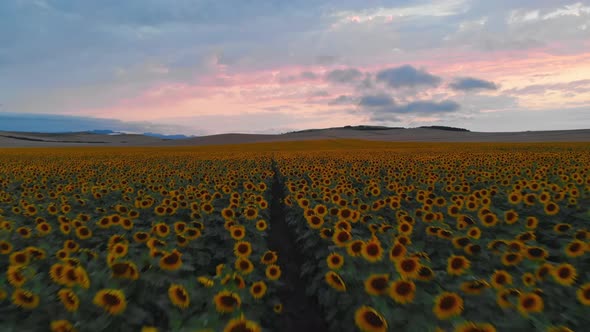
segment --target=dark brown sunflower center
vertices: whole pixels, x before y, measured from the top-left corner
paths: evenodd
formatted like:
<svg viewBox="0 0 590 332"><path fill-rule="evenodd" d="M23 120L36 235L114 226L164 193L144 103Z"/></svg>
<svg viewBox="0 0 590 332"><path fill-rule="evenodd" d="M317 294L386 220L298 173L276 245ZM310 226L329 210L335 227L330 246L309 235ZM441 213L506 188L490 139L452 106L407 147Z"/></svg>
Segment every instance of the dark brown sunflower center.
<svg viewBox="0 0 590 332"><path fill-rule="evenodd" d="M370 325L374 327L382 327L386 324L385 323L382 318L375 313L371 311L366 311L363 315L364 320Z"/></svg>
<svg viewBox="0 0 590 332"><path fill-rule="evenodd" d="M247 253L249 248L248 246L244 244L240 244L238 247L238 252L242 254L243 254Z"/></svg>
<svg viewBox="0 0 590 332"><path fill-rule="evenodd" d="M522 302L522 306L526 309L529 309L534 307L536 303L536 301L534 298L530 297L526 297Z"/></svg>
<svg viewBox="0 0 590 332"><path fill-rule="evenodd" d="M180 302L186 302L188 298L187 297L185 293L182 289L178 288L176 288L175 293L176 298L180 300Z"/></svg>
<svg viewBox="0 0 590 332"><path fill-rule="evenodd" d="M266 253L264 256L264 261L272 261L274 257L275 256L271 253Z"/></svg>
<svg viewBox="0 0 590 332"><path fill-rule="evenodd" d="M539 257L543 256L543 250L540 248L529 248L528 251L529 255L531 255L533 257Z"/></svg>
<svg viewBox="0 0 590 332"><path fill-rule="evenodd" d="M344 232L340 232L338 235L338 239L340 242L344 242L348 241L349 237L348 233Z"/></svg>
<svg viewBox="0 0 590 332"><path fill-rule="evenodd" d="M34 302L34 296L31 294L21 292L17 294L20 301L26 303L30 303Z"/></svg>
<svg viewBox="0 0 590 332"><path fill-rule="evenodd" d="M107 293L103 295L103 299L102 297L104 303L109 306L116 306L120 304L121 303L121 299L117 296L109 293Z"/></svg>
<svg viewBox="0 0 590 332"><path fill-rule="evenodd" d="M341 260L339 256L332 256L331 259L331 263L334 265L339 265L341 262Z"/></svg>
<svg viewBox="0 0 590 332"><path fill-rule="evenodd" d="M464 262L463 259L458 258L454 258L451 262L451 267L454 269L460 269L464 266Z"/></svg>
<svg viewBox="0 0 590 332"><path fill-rule="evenodd" d="M242 260L239 265L241 270L247 270L250 266L249 262L244 260Z"/></svg>
<svg viewBox="0 0 590 332"><path fill-rule="evenodd" d="M250 332L254 331L253 329L249 328L245 322L241 322L236 325L230 328L232 329L228 330L231 332Z"/></svg>
<svg viewBox="0 0 590 332"><path fill-rule="evenodd" d="M168 265L172 265L176 264L179 260L180 258L178 254L176 253L172 253L168 255L166 255L163 259L164 263Z"/></svg>
<svg viewBox="0 0 590 332"><path fill-rule="evenodd" d="M404 272L411 272L415 270L417 266L416 262L415 261L411 259L409 259L402 261L401 266L401 267Z"/></svg>
<svg viewBox="0 0 590 332"><path fill-rule="evenodd" d="M371 287L379 291L382 291L388 288L388 282L386 278L382 277L379 277L372 280L371 281Z"/></svg>
<svg viewBox="0 0 590 332"><path fill-rule="evenodd" d="M73 269L69 269L66 273L66 277L68 280L69 281L75 281L77 280L77 276L75 270Z"/></svg>
<svg viewBox="0 0 590 332"><path fill-rule="evenodd" d="M451 296L446 296L441 299L439 306L440 309L446 311L451 309L454 308L457 302L455 298Z"/></svg>
<svg viewBox="0 0 590 332"><path fill-rule="evenodd" d="M81 228L79 231L80 235L85 236L89 235L89 230L85 228Z"/></svg>
<svg viewBox="0 0 590 332"><path fill-rule="evenodd" d="M590 300L590 288L586 288L582 293L582 297L588 300Z"/></svg>
<svg viewBox="0 0 590 332"><path fill-rule="evenodd" d="M237 300L232 296L223 295L225 296L221 296L220 301L221 304L226 307L232 307L236 305L237 305Z"/></svg>
<svg viewBox="0 0 590 332"><path fill-rule="evenodd" d="M563 279L568 279L566 278L570 277L571 273L570 269L566 268L560 268L558 271L558 273L559 277Z"/></svg>
<svg viewBox="0 0 590 332"><path fill-rule="evenodd" d="M570 251L573 252L577 252L581 249L581 245L578 243L574 243L570 245Z"/></svg>
<svg viewBox="0 0 590 332"><path fill-rule="evenodd" d="M505 275L501 274L496 276L496 282L499 284L503 284L507 282L507 279Z"/></svg>
<svg viewBox="0 0 590 332"><path fill-rule="evenodd" d="M377 244L371 243L372 244L368 244L366 248L366 251L369 256L378 256L379 254L379 248Z"/></svg>
<svg viewBox="0 0 590 332"><path fill-rule="evenodd" d="M26 262L26 258L27 258L25 254L21 253L19 253L15 255L15 258L14 258L17 263L22 263Z"/></svg>
<svg viewBox="0 0 590 332"><path fill-rule="evenodd" d="M404 281L397 283L396 289L395 289L397 294L404 296L408 295L411 291L411 284L405 281Z"/></svg>

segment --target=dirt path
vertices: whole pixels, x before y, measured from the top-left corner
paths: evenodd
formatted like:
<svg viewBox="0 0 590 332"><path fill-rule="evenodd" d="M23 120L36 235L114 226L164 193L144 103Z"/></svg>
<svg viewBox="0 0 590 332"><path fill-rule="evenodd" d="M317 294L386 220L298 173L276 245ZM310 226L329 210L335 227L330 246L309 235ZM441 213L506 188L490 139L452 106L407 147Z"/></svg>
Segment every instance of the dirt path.
<svg viewBox="0 0 590 332"><path fill-rule="evenodd" d="M315 299L307 297L305 293L306 283L300 276L301 267L304 258L295 244L295 235L289 228L285 220L284 193L285 186L278 179L278 170L273 161L273 168L275 175L272 186L271 217L268 241L270 249L276 251L279 257L278 263L282 271L281 279L284 284L278 292L284 307L281 321L279 325L282 332L316 332L329 331L323 318L319 305Z"/></svg>

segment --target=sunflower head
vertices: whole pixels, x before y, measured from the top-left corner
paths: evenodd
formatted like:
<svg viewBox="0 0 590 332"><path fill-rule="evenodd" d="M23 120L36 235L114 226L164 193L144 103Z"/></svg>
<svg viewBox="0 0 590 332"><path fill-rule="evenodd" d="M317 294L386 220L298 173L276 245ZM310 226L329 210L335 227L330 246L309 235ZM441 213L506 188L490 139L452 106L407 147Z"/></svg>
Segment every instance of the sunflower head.
<svg viewBox="0 0 590 332"><path fill-rule="evenodd" d="M388 325L386 320L381 314L371 307L367 306L362 306L357 309L354 316L354 320L356 325L361 331L366 332L384 332L388 330Z"/></svg>

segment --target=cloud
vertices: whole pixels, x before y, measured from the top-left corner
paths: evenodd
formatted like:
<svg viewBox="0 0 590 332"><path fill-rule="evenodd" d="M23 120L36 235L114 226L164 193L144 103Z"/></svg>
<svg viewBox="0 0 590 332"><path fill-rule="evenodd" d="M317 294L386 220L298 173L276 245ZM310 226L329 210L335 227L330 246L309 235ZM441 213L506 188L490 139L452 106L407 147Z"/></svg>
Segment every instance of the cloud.
<svg viewBox="0 0 590 332"><path fill-rule="evenodd" d="M497 90L498 86L493 82L475 78L469 77L462 77L454 80L451 84L450 82L449 87L455 90L461 90L465 91L476 90Z"/></svg>
<svg viewBox="0 0 590 332"><path fill-rule="evenodd" d="M392 97L385 95L369 95L361 97L359 104L360 106L365 107L373 108L378 107L389 107L394 105L395 103Z"/></svg>
<svg viewBox="0 0 590 332"><path fill-rule="evenodd" d="M363 73L359 70L355 68L350 68L346 69L339 69L333 70L325 74L325 79L330 82L345 84L357 81L363 77Z"/></svg>
<svg viewBox="0 0 590 332"><path fill-rule="evenodd" d="M386 69L379 71L376 75L376 80L383 83L392 88L426 86L435 87L439 85L441 81L440 77L430 74L423 70L417 69L409 65L404 65L399 67Z"/></svg>
<svg viewBox="0 0 590 332"><path fill-rule="evenodd" d="M355 104L356 102L356 98L353 97L348 95L341 95L328 102L328 105L348 105Z"/></svg>
<svg viewBox="0 0 590 332"><path fill-rule="evenodd" d="M528 95L543 94L549 91L564 91L580 93L590 92L590 79L583 80L579 80L568 82L560 83L538 84L530 85L522 87L502 91L508 94L524 95Z"/></svg>

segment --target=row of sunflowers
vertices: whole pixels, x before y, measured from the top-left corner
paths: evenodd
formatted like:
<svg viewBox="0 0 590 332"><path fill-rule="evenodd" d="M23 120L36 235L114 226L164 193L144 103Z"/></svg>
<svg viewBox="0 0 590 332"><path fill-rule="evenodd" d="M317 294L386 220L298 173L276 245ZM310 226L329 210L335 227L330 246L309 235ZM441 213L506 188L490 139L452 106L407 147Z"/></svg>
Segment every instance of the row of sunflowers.
<svg viewBox="0 0 590 332"><path fill-rule="evenodd" d="M268 156L252 159L248 155L177 150L137 149L52 149L48 150L3 150L0 157L0 331L260 331L263 326L271 328L283 309L276 292L281 276L277 253L268 249L266 239L269 228L269 184L273 177Z"/></svg>
<svg viewBox="0 0 590 332"><path fill-rule="evenodd" d="M283 152L277 154L277 173L284 185L289 224L297 235L307 262L302 268L302 277L309 281L308 294L317 298L333 331L359 331L373 332L396 331L582 331L590 322L590 232L587 227L590 220L590 153L587 147L574 144L567 146L482 145L466 147L449 144L432 148Z"/></svg>

